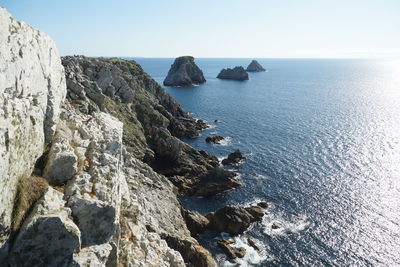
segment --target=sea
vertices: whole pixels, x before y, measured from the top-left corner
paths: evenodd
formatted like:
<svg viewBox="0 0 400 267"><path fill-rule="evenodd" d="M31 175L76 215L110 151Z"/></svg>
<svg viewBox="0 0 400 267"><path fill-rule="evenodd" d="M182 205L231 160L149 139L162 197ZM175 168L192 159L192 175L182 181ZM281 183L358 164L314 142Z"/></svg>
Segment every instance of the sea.
<svg viewBox="0 0 400 267"><path fill-rule="evenodd" d="M257 73L249 73L250 80L242 82L216 79L219 71L223 68L248 65L252 59L215 59L200 58L195 61L204 73L207 82L195 87L165 88L193 117L206 120L210 128L201 132L201 136L193 140L183 140L196 148L204 150L222 159L236 149L240 149L247 159L240 166L228 168L237 173L243 187L209 198L182 196L181 200L185 208L204 214L230 204L249 205L265 200L270 204L262 221L254 224L243 234L234 238L234 246L245 247L247 252L244 258L230 261L216 244L217 239L228 238L227 233L199 236L200 243L214 254L220 266L400 266L400 60L350 59L256 59L268 71ZM174 59L170 58L133 58L161 85ZM227 138L219 145L205 143L205 138L211 135L220 135ZM247 244L247 237L255 238L261 247L259 252ZM272 229L274 223L281 227Z"/></svg>

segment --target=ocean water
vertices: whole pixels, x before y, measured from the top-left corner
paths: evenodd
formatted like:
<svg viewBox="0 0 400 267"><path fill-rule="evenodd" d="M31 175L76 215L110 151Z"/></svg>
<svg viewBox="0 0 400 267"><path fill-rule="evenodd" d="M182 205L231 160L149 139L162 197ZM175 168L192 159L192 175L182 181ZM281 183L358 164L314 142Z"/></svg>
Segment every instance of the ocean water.
<svg viewBox="0 0 400 267"><path fill-rule="evenodd" d="M165 88L195 117L207 120L211 128L204 131L197 140L185 140L196 148L205 150L222 158L238 147L248 159L242 164L231 169L238 173L243 184L240 188L212 198L183 197L182 201L185 207L204 213L220 208L228 204L249 204L263 199L271 203L262 222L254 224L248 231L235 239L237 246L246 246L248 253L244 259L230 263L215 244L218 236L202 236L200 242L215 254L221 266L312 266L400 266L400 61L382 60L287 59L260 59L259 61L269 72L250 73L250 80L243 82L220 80L215 78L221 68L232 67L239 65L246 67L251 59L196 59L197 63L204 73L207 81L204 85L187 88ZM174 59L154 59L136 58L137 62L156 80L162 83ZM221 145L207 144L203 139L215 133L229 138ZM260 253L245 244L248 236L258 239L263 248ZM273 222L279 222L283 227L276 230L270 229ZM214 125L215 118L222 121Z"/></svg>

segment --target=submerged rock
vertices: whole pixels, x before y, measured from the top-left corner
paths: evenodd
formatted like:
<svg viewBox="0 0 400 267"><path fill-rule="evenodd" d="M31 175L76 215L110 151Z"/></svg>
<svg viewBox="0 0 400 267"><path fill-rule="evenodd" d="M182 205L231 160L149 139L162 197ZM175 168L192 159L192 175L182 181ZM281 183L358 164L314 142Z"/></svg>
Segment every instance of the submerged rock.
<svg viewBox="0 0 400 267"><path fill-rule="evenodd" d="M233 242L233 241L222 239L223 240L219 240L217 243L224 251L228 256L231 259L242 258L244 257L246 253L246 249L242 247L234 247L231 245Z"/></svg>
<svg viewBox="0 0 400 267"><path fill-rule="evenodd" d="M253 60L252 60L250 64L248 66L246 70L248 72L263 72L267 70L263 68L258 62L259 61Z"/></svg>
<svg viewBox="0 0 400 267"><path fill-rule="evenodd" d="M220 141L224 140L225 138L221 136L210 136L208 137L204 140L208 143L220 144Z"/></svg>
<svg viewBox="0 0 400 267"><path fill-rule="evenodd" d="M239 149L238 149L233 152L229 154L227 158L222 160L222 164L225 165L235 165L239 163L241 163L239 162L245 159L245 158L241 153Z"/></svg>
<svg viewBox="0 0 400 267"><path fill-rule="evenodd" d="M222 69L218 75L217 78L221 79L236 80L240 81L249 80L248 74L244 68L240 66L238 66L232 69L228 68L226 69Z"/></svg>
<svg viewBox="0 0 400 267"><path fill-rule="evenodd" d="M175 59L174 63L172 64L167 76L163 83L166 86L191 86L200 84L206 82L205 77L204 79L203 73L200 69L195 63L193 57L189 56L183 56Z"/></svg>

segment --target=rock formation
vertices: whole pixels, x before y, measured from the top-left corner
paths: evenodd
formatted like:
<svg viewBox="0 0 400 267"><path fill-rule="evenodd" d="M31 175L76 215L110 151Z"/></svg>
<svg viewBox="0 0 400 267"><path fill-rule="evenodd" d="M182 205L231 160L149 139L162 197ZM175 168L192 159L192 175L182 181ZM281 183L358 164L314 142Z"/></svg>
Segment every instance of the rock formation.
<svg viewBox="0 0 400 267"><path fill-rule="evenodd" d="M61 64L57 49L53 41L45 34L27 25L12 18L6 10L0 7L0 109L0 188L2 192L0 196L0 262L4 262L4 258L9 247L8 242L11 230L13 203L19 180L30 176L33 170L35 162L42 154L46 144L50 141L55 131L60 111L60 104L65 99L66 90L64 70Z"/></svg>
<svg viewBox="0 0 400 267"><path fill-rule="evenodd" d="M218 244L224 251L228 256L231 259L239 258L243 258L244 257L246 253L246 249L242 247L236 247L232 246L233 241L232 240L228 240L222 239L217 242Z"/></svg>
<svg viewBox="0 0 400 267"><path fill-rule="evenodd" d="M177 138L184 137L194 138L205 125L202 121L191 118L174 99L170 96L133 61L117 59L86 58L81 56L63 58L61 62L53 41L43 33L13 19L4 9L0 9L0 55L3 62L0 79L0 118L2 122L0 126L0 187L3 193L0 197L0 262L16 266L216 266L214 259L190 234L182 214L176 188L170 181L181 181L181 192L192 192L191 185L200 183L202 177L218 167L218 159L208 153L194 149ZM226 176L233 175L227 171ZM224 190L230 189L226 184Z"/></svg>
<svg viewBox="0 0 400 267"><path fill-rule="evenodd" d="M220 144L220 141L224 140L224 137L220 136L210 136L208 137L204 140L208 143Z"/></svg>
<svg viewBox="0 0 400 267"><path fill-rule="evenodd" d="M245 158L241 153L239 149L238 149L233 152L229 154L227 158L223 159L221 163L224 165L236 165L240 163L241 161L245 159Z"/></svg>
<svg viewBox="0 0 400 267"><path fill-rule="evenodd" d="M246 70L248 72L264 72L267 70L265 69L261 66L262 65L257 62L259 61L253 60L252 60L250 64L248 66Z"/></svg>
<svg viewBox="0 0 400 267"><path fill-rule="evenodd" d="M218 75L217 78L221 79L236 80L240 81L249 80L249 78L248 74L244 68L240 66L238 66L232 69L228 68L226 69L222 69Z"/></svg>
<svg viewBox="0 0 400 267"><path fill-rule="evenodd" d="M201 70L195 63L193 57L189 56L183 56L175 59L174 63L172 64L167 76L163 83L166 86L172 86L176 87L181 86L191 86L200 84L206 82L206 81Z"/></svg>

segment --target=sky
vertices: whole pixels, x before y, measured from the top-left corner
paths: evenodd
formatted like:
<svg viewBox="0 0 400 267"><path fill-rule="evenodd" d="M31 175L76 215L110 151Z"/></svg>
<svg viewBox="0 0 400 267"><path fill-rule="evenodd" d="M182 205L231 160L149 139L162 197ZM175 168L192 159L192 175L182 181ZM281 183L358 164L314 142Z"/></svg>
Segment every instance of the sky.
<svg viewBox="0 0 400 267"><path fill-rule="evenodd" d="M15 17L49 34L56 42L62 55L82 54L88 56L161 57L175 57L183 55L191 55L196 57L273 58L400 58L400 0L169 0L0 0L0 6L4 7Z"/></svg>

